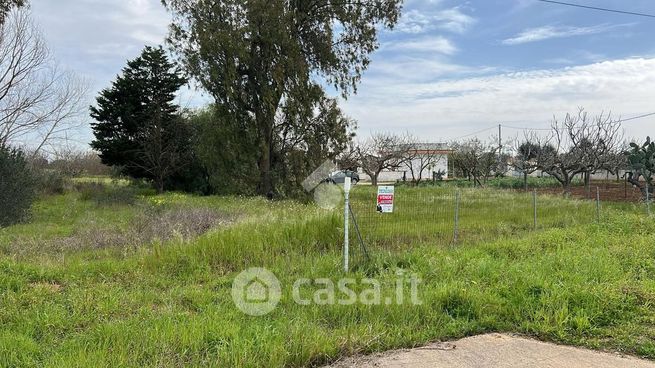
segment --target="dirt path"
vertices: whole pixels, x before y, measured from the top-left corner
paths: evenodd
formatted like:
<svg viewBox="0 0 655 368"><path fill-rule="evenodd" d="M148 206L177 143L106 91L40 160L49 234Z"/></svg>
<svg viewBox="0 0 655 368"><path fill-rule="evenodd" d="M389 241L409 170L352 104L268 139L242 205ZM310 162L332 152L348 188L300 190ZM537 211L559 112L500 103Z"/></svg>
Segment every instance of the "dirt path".
<svg viewBox="0 0 655 368"><path fill-rule="evenodd" d="M489 334L471 337L448 343L437 343L414 349L393 351L366 357L350 358L331 366L331 368L371 367L382 368L434 368L438 367L449 368L471 367L482 368L553 368L557 367L596 368L655 368L655 362L641 360L631 357L624 357L614 354L546 343L530 339L502 334Z"/></svg>

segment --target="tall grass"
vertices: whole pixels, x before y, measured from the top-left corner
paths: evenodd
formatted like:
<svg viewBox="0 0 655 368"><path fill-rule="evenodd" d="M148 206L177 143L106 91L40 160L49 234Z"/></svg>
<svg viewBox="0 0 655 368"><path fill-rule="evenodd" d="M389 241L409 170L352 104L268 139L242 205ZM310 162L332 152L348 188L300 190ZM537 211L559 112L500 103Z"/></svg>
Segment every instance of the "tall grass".
<svg viewBox="0 0 655 368"><path fill-rule="evenodd" d="M175 240L140 249L124 258L100 252L97 258L73 254L50 261L2 257L0 264L0 367L147 366L235 367L317 366L348 355L423 344L432 341L491 331L508 331L530 334L546 340L614 350L655 358L654 304L655 300L655 223L649 218L606 208L601 222L566 220L563 228L558 210L565 206L565 217L589 204L545 197L539 199L550 204L539 231L524 230L503 233L489 216L507 224L518 219L504 209L520 197L486 191L475 200L487 210L468 212L469 239L455 246L441 245L408 230L404 233L414 240L374 249L370 262L356 262L351 278L375 277L382 284L383 297L392 296L398 273L418 275L422 280L418 290L422 305L299 305L292 301L291 286L298 277L338 279L346 275L341 271L342 211L325 211L310 205L254 199L216 197L204 198L173 194L139 199L154 206L184 205L210 208L240 215L242 220L208 233L191 242ZM239 271L252 266L266 267L277 275L283 287L282 301L271 314L261 317L248 317L236 309L230 295L232 279ZM43 223L77 226L78 211L103 213L105 207L83 200L71 205L70 198L55 197L38 212ZM399 204L397 217L385 217L383 221L416 217ZM446 203L446 193L434 191L435 203ZM11 228L7 232L38 233L38 229ZM113 208L130 212L134 206L120 205ZM516 210L528 210L530 205L517 204ZM416 231L429 227L427 219ZM403 189L397 195L412 196Z"/></svg>
<svg viewBox="0 0 655 368"><path fill-rule="evenodd" d="M376 213L376 188L369 186L358 186L351 192L351 206L364 241L374 247L401 246L421 241L441 245L453 243L455 228L455 210L458 205L458 239L459 243L476 242L493 239L499 236L506 236L519 234L535 229L534 213L535 203L532 193L525 193L483 189L444 187L407 187L401 186L396 188L393 213ZM589 223L596 220L596 204L590 201L564 199L560 196L540 195L536 198L537 220L536 229L543 229ZM354 226L353 241L357 241ZM459 205L456 201L459 194Z"/></svg>

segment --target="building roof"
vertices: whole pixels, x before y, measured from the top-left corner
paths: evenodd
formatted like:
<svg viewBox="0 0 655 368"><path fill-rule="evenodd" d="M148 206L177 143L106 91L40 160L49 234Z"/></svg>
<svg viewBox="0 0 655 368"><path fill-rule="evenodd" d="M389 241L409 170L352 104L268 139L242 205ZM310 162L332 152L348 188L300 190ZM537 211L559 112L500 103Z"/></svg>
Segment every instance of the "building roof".
<svg viewBox="0 0 655 368"><path fill-rule="evenodd" d="M419 154L448 154L454 151L449 147L447 143L417 143L415 144L403 145L403 147L399 147L400 149L409 151L413 151Z"/></svg>
<svg viewBox="0 0 655 368"><path fill-rule="evenodd" d="M449 148L447 143L417 143L416 145L416 149L419 150L436 150L453 151Z"/></svg>

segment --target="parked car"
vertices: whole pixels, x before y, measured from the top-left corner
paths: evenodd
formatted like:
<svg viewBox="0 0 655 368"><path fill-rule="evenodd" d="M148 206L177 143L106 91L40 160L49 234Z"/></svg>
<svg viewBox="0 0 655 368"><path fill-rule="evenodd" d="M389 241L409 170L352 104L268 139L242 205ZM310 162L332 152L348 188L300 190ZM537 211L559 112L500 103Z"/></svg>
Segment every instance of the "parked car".
<svg viewBox="0 0 655 368"><path fill-rule="evenodd" d="M323 181L326 182L336 184L343 184L346 176L351 178L351 183L354 185L358 183L360 179L358 173L350 170L343 170L341 171L335 171L327 178Z"/></svg>

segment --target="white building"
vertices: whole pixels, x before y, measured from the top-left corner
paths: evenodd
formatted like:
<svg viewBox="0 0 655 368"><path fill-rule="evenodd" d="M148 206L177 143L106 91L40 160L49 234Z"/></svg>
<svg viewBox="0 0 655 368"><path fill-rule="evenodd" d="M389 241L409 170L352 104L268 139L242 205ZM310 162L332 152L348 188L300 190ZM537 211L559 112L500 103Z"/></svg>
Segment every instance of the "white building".
<svg viewBox="0 0 655 368"><path fill-rule="evenodd" d="M413 157L411 161L411 170L408 163L403 163L390 170L384 170L378 175L378 183L389 183L401 181L412 181L412 170L413 170L415 180L428 181L441 177L441 179L447 179L449 174L449 156L453 151L444 143L421 143L408 150L408 156ZM362 182L371 182L370 177L359 168L358 173Z"/></svg>

